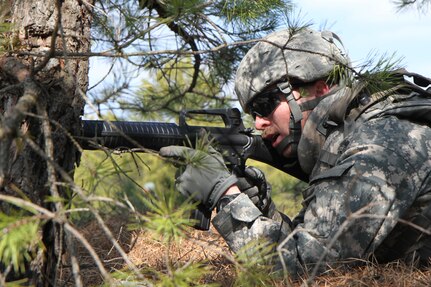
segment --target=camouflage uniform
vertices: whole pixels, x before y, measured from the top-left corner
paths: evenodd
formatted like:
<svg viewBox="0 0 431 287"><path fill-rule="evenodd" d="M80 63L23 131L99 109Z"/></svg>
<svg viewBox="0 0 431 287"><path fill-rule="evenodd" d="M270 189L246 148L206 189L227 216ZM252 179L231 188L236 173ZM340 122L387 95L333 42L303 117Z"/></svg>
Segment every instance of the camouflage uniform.
<svg viewBox="0 0 431 287"><path fill-rule="evenodd" d="M305 125L298 146L298 159L302 169L309 175L309 186L303 193L303 209L292 223L282 218L279 213L263 214L245 194L241 194L223 208L213 220L213 224L234 252L253 240L263 238L276 245L277 255L274 264L276 269L282 269L293 275L314 270L323 271L329 265L350 259L368 259L373 255L380 263L399 258L426 264L431 258L431 143L431 99L427 93L423 93L413 84L407 88L400 88L371 95L358 93L359 89L345 87L334 90L314 108ZM429 231L424 233L421 227Z"/></svg>

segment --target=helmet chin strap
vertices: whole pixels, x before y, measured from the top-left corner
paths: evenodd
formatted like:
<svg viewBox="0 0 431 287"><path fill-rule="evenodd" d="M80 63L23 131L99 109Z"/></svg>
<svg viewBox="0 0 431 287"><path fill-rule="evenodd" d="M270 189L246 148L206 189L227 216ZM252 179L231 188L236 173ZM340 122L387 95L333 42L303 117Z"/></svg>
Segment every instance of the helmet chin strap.
<svg viewBox="0 0 431 287"><path fill-rule="evenodd" d="M285 157L290 158L297 158L297 149L300 138L302 133L301 124L300 122L294 124L292 120L289 129L290 133L277 145L276 149L278 153L279 154L284 156L283 152L290 144L291 150L288 156Z"/></svg>
<svg viewBox="0 0 431 287"><path fill-rule="evenodd" d="M313 110L325 96L319 97L309 101L303 102L305 103L298 104L292 93L292 88L289 82L284 82L277 85L279 89L285 96L289 106L291 112L289 128L289 134L277 145L276 149L279 154L283 156L283 152L290 144L291 148L291 151L287 157L288 158L298 158L297 154L297 150L298 146L302 133L301 120L303 119L302 112L304 111Z"/></svg>

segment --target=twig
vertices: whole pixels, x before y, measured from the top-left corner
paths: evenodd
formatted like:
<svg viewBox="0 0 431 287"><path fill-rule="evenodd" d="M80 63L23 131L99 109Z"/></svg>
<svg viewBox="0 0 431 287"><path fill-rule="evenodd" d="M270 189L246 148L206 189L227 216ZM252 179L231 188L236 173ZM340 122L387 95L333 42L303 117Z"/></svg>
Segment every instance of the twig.
<svg viewBox="0 0 431 287"><path fill-rule="evenodd" d="M70 257L72 267L72 271L75 282L75 286L77 287L81 287L83 286L82 279L80 273L80 267L77 258L77 254L74 241L71 237L71 236L70 232L66 232L65 236L66 236L67 243L67 247L70 251Z"/></svg>
<svg viewBox="0 0 431 287"><path fill-rule="evenodd" d="M54 125L58 128L62 130L62 131L68 138L72 143L74 146L74 147L78 149L78 151L82 153L83 151L82 147L80 145L73 135L67 130L66 130L64 126L57 121L54 120L50 118L46 115L44 116L35 114L30 112L25 112L27 113L23 113L27 116L33 117L39 119L43 121L50 121L48 122Z"/></svg>
<svg viewBox="0 0 431 287"><path fill-rule="evenodd" d="M263 40L259 38L257 39L239 41L232 43L222 44L217 46L210 49L201 49L197 51L187 50L172 50L168 49L164 50L154 51L133 52L127 53L112 51L112 50L97 52L64 52L56 51L54 56L58 58L85 58L98 56L102 57L115 58L124 58L149 56L162 55L168 54L171 55L185 55L206 54L210 53L217 52L228 47L240 46L255 43ZM19 51L15 55L22 56L29 56L42 57L46 55L46 53L27 52Z"/></svg>

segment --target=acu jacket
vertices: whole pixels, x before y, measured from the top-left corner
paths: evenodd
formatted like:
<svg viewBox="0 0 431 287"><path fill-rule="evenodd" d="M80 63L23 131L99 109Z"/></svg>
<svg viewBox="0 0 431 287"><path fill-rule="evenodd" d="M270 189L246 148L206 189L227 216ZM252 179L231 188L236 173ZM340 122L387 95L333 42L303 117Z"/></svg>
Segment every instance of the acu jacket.
<svg viewBox="0 0 431 287"><path fill-rule="evenodd" d="M387 90L371 94L363 83L337 89L319 103L306 122L298 148L298 158L300 166L309 176L309 186L303 193L303 208L291 223L278 213L263 214L245 194L241 194L221 210L213 220L213 224L235 253L253 240L264 240L275 245L274 268L294 276L303 273L324 271L329 266L348 260L368 259L372 256L380 262L401 259L422 264L430 263L431 256L431 94L415 84L403 80L405 76L412 76L416 83L430 85L431 80L402 70L399 75L402 82Z"/></svg>

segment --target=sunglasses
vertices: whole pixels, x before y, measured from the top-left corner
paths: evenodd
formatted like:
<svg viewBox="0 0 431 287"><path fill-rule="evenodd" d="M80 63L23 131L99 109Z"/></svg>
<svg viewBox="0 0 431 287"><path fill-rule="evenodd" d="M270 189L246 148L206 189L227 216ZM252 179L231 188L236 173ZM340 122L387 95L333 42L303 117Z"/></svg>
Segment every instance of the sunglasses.
<svg viewBox="0 0 431 287"><path fill-rule="evenodd" d="M263 117L267 117L273 113L273 112L278 106L281 102L280 94L280 90L278 88L273 90L263 93L254 99L252 101L248 106L250 113L255 120L256 116Z"/></svg>

